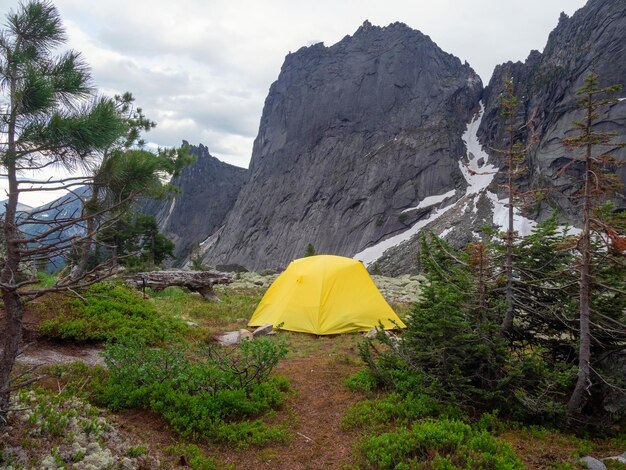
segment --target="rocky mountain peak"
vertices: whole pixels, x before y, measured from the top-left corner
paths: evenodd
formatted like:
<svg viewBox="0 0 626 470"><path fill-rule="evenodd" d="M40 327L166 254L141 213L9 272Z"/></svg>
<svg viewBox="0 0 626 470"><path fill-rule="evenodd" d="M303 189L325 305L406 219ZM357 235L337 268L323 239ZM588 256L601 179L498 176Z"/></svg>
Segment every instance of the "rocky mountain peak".
<svg viewBox="0 0 626 470"><path fill-rule="evenodd" d="M145 211L155 216L162 232L176 243L175 255L178 259L174 264L181 264L198 251L198 246L221 226L227 214L233 206L238 195L247 178L248 170L222 162L210 154L208 147L202 144L195 146L183 141L184 145L189 145L189 154L195 157L196 161L182 170L180 175L172 180L172 184L178 187L181 192L166 200L148 202Z"/></svg>
<svg viewBox="0 0 626 470"><path fill-rule="evenodd" d="M220 232L207 247L206 256L210 263L232 262L255 268L283 265L303 253L307 244L312 243L317 251L351 256L388 235L405 229L420 213L401 213L430 195L461 191L466 184L457 163L464 150L461 133L477 106L483 84L470 66L442 50L426 36L401 23L380 27L366 22L352 35L329 47L317 43L288 55L277 80L271 87L265 105L250 164L250 177Z"/></svg>
<svg viewBox="0 0 626 470"><path fill-rule="evenodd" d="M400 22L378 27L365 20L355 33L328 47L319 42L288 54L267 96L248 171L229 213L215 218L221 223L212 229L192 230L194 241L203 239L200 250L208 264L238 263L252 269L280 267L301 256L310 242L317 252L357 257L389 275L417 271L416 255L420 232L431 230L459 246L477 238L483 225L503 226L508 202L498 181L499 155L489 149L501 147L504 127L498 110L505 76L511 76L522 105L516 117L520 128L534 114L541 142L528 155L529 172L522 184L533 188L550 186L551 192L535 214L515 213L516 230L526 235L539 220L559 206L565 218L575 210L564 195L574 188L557 174L568 157L560 142L571 130L573 121L579 118L575 93L592 68L601 76L601 85L625 82L626 2L611 0L592 0L570 17L562 14L543 51L532 50L524 62L508 62L497 66L486 89L469 64L441 50L429 37ZM626 125L626 100L621 100L604 113L598 127L603 130L615 130L623 136ZM202 207L207 218L206 199L197 199L192 205ZM193 215L190 211L178 222L183 225ZM165 214L177 214L178 206L170 206ZM626 182L626 167L616 170ZM211 155L199 146L197 153Z"/></svg>

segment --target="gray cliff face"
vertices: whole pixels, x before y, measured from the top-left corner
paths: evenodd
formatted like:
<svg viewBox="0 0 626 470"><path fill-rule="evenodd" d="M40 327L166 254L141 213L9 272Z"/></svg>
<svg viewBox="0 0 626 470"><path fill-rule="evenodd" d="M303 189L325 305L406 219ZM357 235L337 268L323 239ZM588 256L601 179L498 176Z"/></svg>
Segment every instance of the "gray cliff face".
<svg viewBox="0 0 626 470"><path fill-rule="evenodd" d="M483 84L470 66L442 50L426 36L400 23L378 28L366 22L355 34L330 47L317 44L288 55L277 80L272 86L266 100L258 134L254 144L249 177L223 227L206 245L206 260L211 263L238 263L254 269L286 265L291 259L303 256L307 243L312 243L317 252L350 256L392 234L403 231L416 220L416 213L401 214L402 210L415 206L425 197L454 191L462 195L466 185L458 163L465 151L461 136L480 99Z"/></svg>
<svg viewBox="0 0 626 470"><path fill-rule="evenodd" d="M557 27L551 33L543 53L532 50L525 62L510 62L497 66L482 98L485 109L477 134L490 161L500 168L504 166L501 155L489 149L504 147L505 124L499 114L500 96L504 89L504 80L507 75L513 79L516 96L523 102L516 118L516 127L521 128L534 115L539 140L529 153L527 160L529 172L519 183L527 188L549 189L546 199L530 217L541 220L558 208L563 220L572 221L576 210L566 196L575 190L572 180L557 174L572 156L561 144L563 138L574 134L572 121L582 119L582 113L577 110L576 92L592 69L600 76L600 87L618 83L626 86L626 2L611 0L590 0L587 5L579 10L570 18L562 13ZM425 226L423 230L445 235L446 239L456 246L462 246L478 235L479 228L484 225L494 225L494 203L488 196L497 193L503 199L502 177L496 177L489 187L465 206L463 197L442 216ZM413 238L386 251L374 266L377 271L392 275L419 271L416 254L420 248L419 237ZM601 115L598 129L617 132L616 142L626 142L626 100L617 103ZM528 144L528 131L521 129L516 137ZM626 206L623 193L618 193L615 198L620 205ZM626 183L626 167L619 170L622 180ZM622 159L626 159L626 149L614 154ZM623 90L618 96L626 96Z"/></svg>
<svg viewBox="0 0 626 470"><path fill-rule="evenodd" d="M499 96L503 89L504 76L509 75L514 80L515 94L523 101L516 122L520 128L534 112L539 142L530 152L528 159L530 171L524 185L535 188L549 188L548 197L534 216L543 218L555 208L560 208L566 216L576 210L564 195L574 190L571 180L556 174L571 159L572 153L562 147L561 138L574 135L572 121L581 119L583 114L577 110L576 92L583 84L584 78L593 70L599 75L601 87L616 84L626 85L626 2L615 0L590 0L587 5L579 10L570 18L562 14L556 27L550 35L543 53L532 51L524 63L507 63L497 66L489 83L484 92L485 115L478 134L484 144L490 147L502 147L504 124L498 113ZM601 114L597 129L618 132L617 142L626 140L626 101L620 101ZM622 181L626 182L626 166L619 170ZM614 155L626 160L626 149ZM625 196L618 196L618 203L626 205ZM621 91L617 96L626 96L626 91ZM519 137L526 139L522 132Z"/></svg>
<svg viewBox="0 0 626 470"><path fill-rule="evenodd" d="M210 155L208 148L201 144L197 146L189 145L189 154L196 157L196 161L183 169L180 175L170 182L182 191L171 199L160 201L149 201L144 211L155 216L161 231L176 244L175 253L177 260L175 264L179 265L198 249L198 245L218 229L223 223L226 216L233 206L242 187L247 178L248 170L225 163Z"/></svg>

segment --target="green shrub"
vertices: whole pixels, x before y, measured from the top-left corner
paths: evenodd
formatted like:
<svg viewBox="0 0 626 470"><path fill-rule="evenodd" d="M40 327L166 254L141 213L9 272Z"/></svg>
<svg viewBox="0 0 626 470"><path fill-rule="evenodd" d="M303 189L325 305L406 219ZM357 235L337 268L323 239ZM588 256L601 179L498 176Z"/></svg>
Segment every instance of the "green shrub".
<svg viewBox="0 0 626 470"><path fill-rule="evenodd" d="M375 377L371 374L369 370L363 369L353 374L347 378L344 382L345 386L352 391L366 393L370 393L377 389L379 386L378 382Z"/></svg>
<svg viewBox="0 0 626 470"><path fill-rule="evenodd" d="M435 400L426 394L410 394L404 397L396 393L392 393L383 398L362 401L349 408L341 423L343 428L363 428L373 430L379 430L391 423L406 425L417 419L429 416L438 415L442 410L442 406Z"/></svg>
<svg viewBox="0 0 626 470"><path fill-rule="evenodd" d="M369 468L392 469L405 469L426 467L430 462L431 468L448 469L478 468L511 469L524 469L523 465L508 444L482 431L475 431L467 424L454 420L443 419L436 421L423 421L415 425L412 429L402 428L395 432L387 433L364 439L358 446L359 454L364 464Z"/></svg>
<svg viewBox="0 0 626 470"><path fill-rule="evenodd" d="M177 343L167 348L152 348L147 346L144 340L137 338L125 338L116 343L108 345L104 358L109 370L109 376L99 391L99 400L111 409L141 407L150 409L163 416L176 432L186 437L224 442L243 447L250 445L264 445L270 442L285 440L287 433L281 428L272 428L259 421L246 422L241 419L253 419L281 405L283 392L288 389L287 380L281 377L269 377L272 370L286 353L285 347L267 339L245 342L238 348L221 348L217 346L202 348L187 348Z"/></svg>
<svg viewBox="0 0 626 470"><path fill-rule="evenodd" d="M618 461L616 460L605 460L602 462L604 462L608 470L626 470L626 464Z"/></svg>
<svg viewBox="0 0 626 470"><path fill-rule="evenodd" d="M86 301L76 298L65 300L58 310L62 312L53 319L45 320L40 327L40 333L45 336L57 339L83 341L99 341L112 339L119 336L137 335L145 338L148 343L155 344L184 331L187 327L181 320L158 312L151 303L147 301L137 292L124 285L108 282L102 282L92 286L81 294Z"/></svg>
<svg viewBox="0 0 626 470"><path fill-rule="evenodd" d="M186 446L182 445L172 446L165 449L166 453L178 457L185 461L192 470L233 470L233 465L226 465L211 457L208 457L204 455L200 448L192 444Z"/></svg>
<svg viewBox="0 0 626 470"><path fill-rule="evenodd" d="M132 447L128 449L127 454L128 457L133 458L139 457L139 456L147 454L148 450L149 449L145 446L141 445L133 447Z"/></svg>
<svg viewBox="0 0 626 470"><path fill-rule="evenodd" d="M248 421L226 424L216 427L215 433L218 440L241 449L251 445L258 447L284 443L288 441L290 436L288 431L283 426L269 426L258 419L253 421Z"/></svg>
<svg viewBox="0 0 626 470"><path fill-rule="evenodd" d="M63 384L63 394L68 397L77 397L87 399L93 398L94 389L105 381L108 373L105 368L99 365L94 366L90 366L80 361L63 364L53 364L42 367L41 371L50 377L57 379L57 383Z"/></svg>
<svg viewBox="0 0 626 470"><path fill-rule="evenodd" d="M55 285L56 281L56 277L55 276L44 271L39 271L35 274L38 281L37 286L39 288L49 288Z"/></svg>

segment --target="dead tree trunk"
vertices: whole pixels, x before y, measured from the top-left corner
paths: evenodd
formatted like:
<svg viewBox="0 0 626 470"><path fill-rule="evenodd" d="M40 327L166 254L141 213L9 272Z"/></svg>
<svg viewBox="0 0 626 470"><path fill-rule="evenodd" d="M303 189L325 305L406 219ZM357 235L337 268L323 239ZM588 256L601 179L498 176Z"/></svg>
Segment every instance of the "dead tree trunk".
<svg viewBox="0 0 626 470"><path fill-rule="evenodd" d="M138 273L125 279L127 283L139 289L144 288L149 288L158 291L170 286L175 286L187 288L191 291L200 293L206 300L215 301L220 301L212 287L217 284L230 284L233 280L229 274L218 271L155 271Z"/></svg>

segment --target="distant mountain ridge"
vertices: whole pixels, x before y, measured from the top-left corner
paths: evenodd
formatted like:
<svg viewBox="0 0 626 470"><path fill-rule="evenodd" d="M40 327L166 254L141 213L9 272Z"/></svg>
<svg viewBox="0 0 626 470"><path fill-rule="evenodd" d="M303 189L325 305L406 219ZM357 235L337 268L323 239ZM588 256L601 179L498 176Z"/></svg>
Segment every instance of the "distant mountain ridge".
<svg viewBox="0 0 626 470"><path fill-rule="evenodd" d="M34 208L26 204L18 203L17 207L17 211L20 212L28 212L30 211ZM7 200L3 200L1 201L0 202L0 216L4 215L6 211L6 206Z"/></svg>

